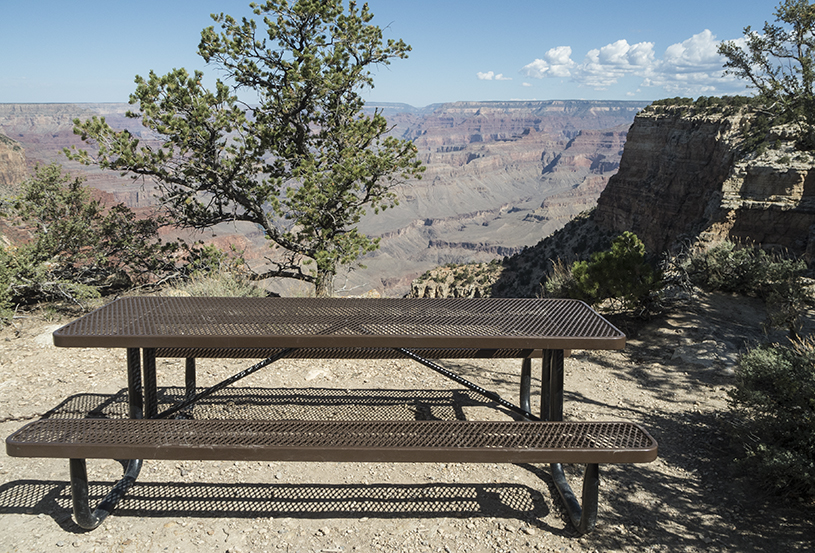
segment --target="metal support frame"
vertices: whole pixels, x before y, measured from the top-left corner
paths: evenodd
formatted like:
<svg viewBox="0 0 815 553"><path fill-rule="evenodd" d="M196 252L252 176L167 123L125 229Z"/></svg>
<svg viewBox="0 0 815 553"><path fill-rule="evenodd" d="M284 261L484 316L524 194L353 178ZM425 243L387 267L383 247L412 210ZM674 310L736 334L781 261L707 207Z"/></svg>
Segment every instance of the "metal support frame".
<svg viewBox="0 0 815 553"><path fill-rule="evenodd" d="M86 459L69 459L69 465L72 503L75 520L80 527L87 530L96 529L111 513L117 504L138 479L143 462L140 458L125 461L124 475L98 505L95 509L91 509L89 498L89 490ZM148 369L149 363L145 363L144 370L148 388L143 389L141 356L139 348L127 348L127 367L129 414L130 418L139 419L144 417L144 396L152 397L155 403L155 356L152 357L152 368ZM147 391L152 388L153 392L150 396ZM150 404L148 399L148 411Z"/></svg>
<svg viewBox="0 0 815 553"><path fill-rule="evenodd" d="M599 500L599 464L587 464L584 470L582 494L582 507L567 480L561 463L552 463L549 468L554 483L563 501L572 524L580 535L593 531L596 524ZM564 350L544 350L542 360L541 392L541 419L548 421L563 421L564 385Z"/></svg>
<svg viewBox="0 0 815 553"><path fill-rule="evenodd" d="M142 465L142 459L128 460L123 478L119 480L108 494L98 505L95 509L91 510L89 499L87 468L85 459L70 459L69 461L72 501L75 520L80 527L87 530L92 530L100 525L114 509L117 504L133 485L139 475Z"/></svg>
<svg viewBox="0 0 815 553"><path fill-rule="evenodd" d="M196 394L196 364L193 358L186 358L185 375L185 399L172 407L158 414L156 367L156 349L144 348L141 353L138 348L127 348L129 411L130 418L168 418L200 400L267 366L288 355L293 349L285 349L273 357L268 358L201 392ZM562 350L543 350L540 418L531 413L531 359L527 357L522 359L519 407L453 372L404 348L395 348L404 355L495 402L528 420L563 421L564 355ZM77 522L83 529L93 529L100 525L135 482L141 470L142 460L127 460L124 475L95 509L91 510L89 503L87 468L85 459L70 459L71 488L74 514ZM561 463L549 465L553 481L564 503L571 522L579 534L586 534L594 528L597 521L599 481L599 464L589 464L585 467L582 494L582 507L567 481Z"/></svg>
<svg viewBox="0 0 815 553"><path fill-rule="evenodd" d="M410 358L448 378L468 388L529 420L541 420L531 413L528 407L529 399L529 390L527 389L526 399L527 407L523 408L523 390L522 392L521 407L517 406L506 400L500 397L497 393L489 391L480 386L441 366L412 352L411 350L403 348L394 348L398 351Z"/></svg>

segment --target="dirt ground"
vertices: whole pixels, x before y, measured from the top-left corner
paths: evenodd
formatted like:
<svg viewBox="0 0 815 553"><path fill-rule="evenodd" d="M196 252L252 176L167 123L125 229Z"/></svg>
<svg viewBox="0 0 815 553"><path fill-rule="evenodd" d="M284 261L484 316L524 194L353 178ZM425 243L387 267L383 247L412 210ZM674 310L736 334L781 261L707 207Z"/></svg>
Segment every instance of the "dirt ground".
<svg viewBox="0 0 815 553"><path fill-rule="evenodd" d="M569 526L546 467L529 465L206 462L146 461L138 482L113 515L97 530L84 532L71 519L66 460L10 458L0 453L0 552L68 551L87 552L348 552L352 551L425 552L605 552L612 551L696 552L810 551L815 534L815 505L800 506L762 494L750 479L736 475L730 465L734 452L727 436L727 394L740 351L766 338L761 323L766 316L760 303L726 295L704 296L646 324L619 323L630 337L623 352L574 351L566 360L566 420L629 420L642 423L659 442L660 458L647 465L602 465L599 520L595 532L579 538ZM462 413L468 418L506 418L488 402L459 390L459 386L409 361L292 361L280 361L235 386L256 389L256 401L247 403L240 392L227 392L210 402L208 414L252 417L259 403L265 409L300 410L303 417L414 417L417 409L441 418ZM80 416L93 410L124 414L125 360L122 350L55 349L50 332L69 319L29 315L0 331L0 431L4 437L40 416ZM517 399L520 361L459 360L442 364L511 400ZM116 461L88 461L93 495L99 498L122 471ZM242 361L200 360L199 385L212 384L248 365ZM178 393L183 381L183 360L159 360L159 384L167 394ZM569 468L574 488L580 489L580 468ZM295 405L285 393L295 390Z"/></svg>

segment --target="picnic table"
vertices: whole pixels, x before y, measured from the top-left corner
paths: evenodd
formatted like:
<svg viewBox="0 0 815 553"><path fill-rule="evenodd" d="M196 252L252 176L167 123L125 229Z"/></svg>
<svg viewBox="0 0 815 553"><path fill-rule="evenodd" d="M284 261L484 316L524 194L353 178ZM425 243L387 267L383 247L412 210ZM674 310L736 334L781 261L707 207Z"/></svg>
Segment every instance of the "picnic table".
<svg viewBox="0 0 815 553"><path fill-rule="evenodd" d="M573 349L622 349L626 336L582 301L555 299L387 299L130 297L119 299L53 332L54 344L59 347L126 348L129 419L45 419L28 424L7 438L7 453L12 456L69 458L74 515L80 527L95 528L108 516L137 479L144 459L405 462L472 462L547 463L574 526L581 535L592 530L597 520L599 463L648 463L657 457L657 444L642 426L629 422L563 422L564 352ZM487 398L513 417L510 421L436 420L382 421L236 420L191 420L189 408L226 387L281 360L294 358L410 359ZM520 358L519 400L516 404L444 367L438 360L467 358ZM124 476L95 509L89 504L86 458L128 459ZM158 397L156 358L186 358L184 399L161 409ZM262 359L220 383L202 390L196 383L196 358ZM562 463L585 464L582 498L579 502L565 478ZM542 360L540 414L531 412L532 359Z"/></svg>

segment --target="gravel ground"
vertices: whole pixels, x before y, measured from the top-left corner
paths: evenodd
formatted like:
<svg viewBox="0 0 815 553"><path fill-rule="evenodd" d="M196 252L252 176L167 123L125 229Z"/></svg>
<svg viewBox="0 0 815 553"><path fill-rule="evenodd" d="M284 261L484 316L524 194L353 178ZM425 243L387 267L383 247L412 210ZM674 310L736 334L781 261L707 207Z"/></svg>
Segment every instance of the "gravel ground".
<svg viewBox="0 0 815 553"><path fill-rule="evenodd" d="M739 351L763 337L760 323L764 316L760 303L720 295L702 297L692 305L636 327L621 321L630 339L622 352L575 351L565 360L567 420L629 420L642 423L660 443L660 457L645 465L608 465L601 467L600 513L596 531L578 538L565 521L562 506L545 467L533 465L213 462L146 462L138 483L102 527L87 533L72 522L66 460L0 458L0 551L151 552L158 551L327 552L371 551L422 552L809 551L815 534L815 506L790 504L762 494L749 479L734 474L729 463L734 454L727 437L727 397ZM58 417L97 408L114 412L123 408L125 382L124 353L116 350L56 349L49 334L64 321L30 316L0 331L0 430L5 436L57 406ZM301 403L306 416L349 416L342 401L353 396L373 398L389 407L362 406L351 413L361 418L427 410L432 416L449 416L453 398L468 418L506 418L505 414L438 375L408 361L299 361L281 361L237 385L268 390L266 409L274 408L276 394L293 389L328 398L330 412ZM443 364L509 399L516 398L520 361L462 360ZM93 495L97 496L122 473L114 461L88 461ZM238 361L199 361L199 385L213 383L247 365ZM240 402L240 395L225 394L209 407L210 411L252 416L254 406ZM159 386L179 386L183 379L183 361L159 360ZM580 469L570 468L574 488L579 489Z"/></svg>

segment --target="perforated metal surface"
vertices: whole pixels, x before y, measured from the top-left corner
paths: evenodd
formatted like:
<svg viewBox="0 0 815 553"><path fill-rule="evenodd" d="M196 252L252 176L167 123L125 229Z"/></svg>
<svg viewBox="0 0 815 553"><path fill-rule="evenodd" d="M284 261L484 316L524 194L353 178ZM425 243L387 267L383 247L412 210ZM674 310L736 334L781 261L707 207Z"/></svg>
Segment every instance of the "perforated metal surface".
<svg viewBox="0 0 815 553"><path fill-rule="evenodd" d="M285 348L157 348L155 357L164 358L223 358L264 359L279 355ZM412 348L411 351L417 355L426 359L477 359L490 358L494 359L511 358L541 358L541 350L519 349L432 348ZM404 353L392 348L301 348L290 351L285 357L295 359L399 359L408 358Z"/></svg>
<svg viewBox="0 0 815 553"><path fill-rule="evenodd" d="M222 348L389 348L554 349L621 349L626 336L585 304L574 300L540 299L373 299L301 298L189 298L134 297L120 299L73 322L54 333L54 345L69 347L124 347L217 349Z"/></svg>
<svg viewBox="0 0 815 553"><path fill-rule="evenodd" d="M293 421L51 419L37 421L22 428L7 439L7 453L11 456L39 457L234 460L347 461L376 462L509 462L626 463L649 462L657 457L657 444L645 430L633 423L616 422L416 421L375 421L353 422L325 421Z"/></svg>

